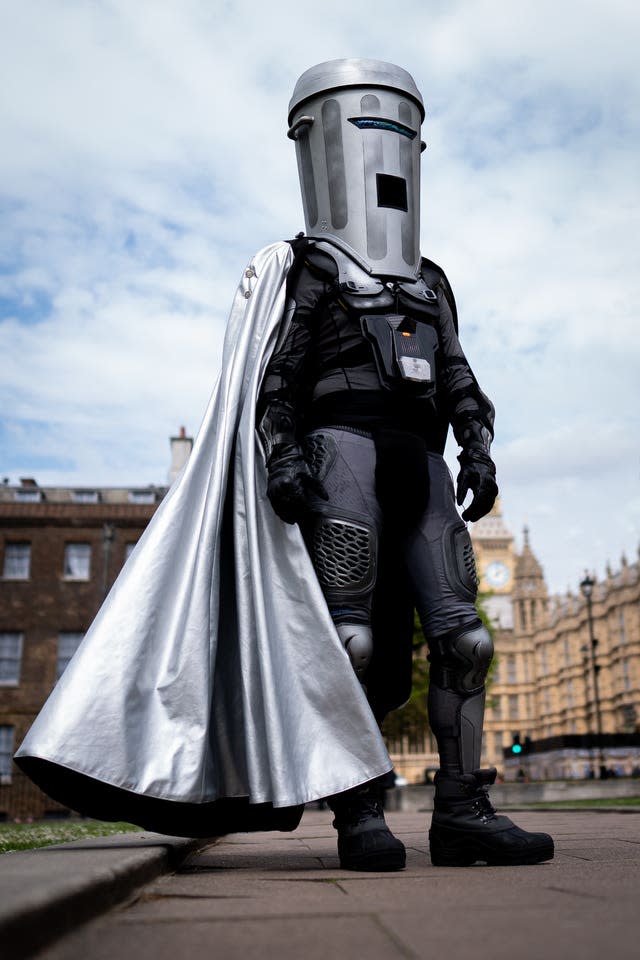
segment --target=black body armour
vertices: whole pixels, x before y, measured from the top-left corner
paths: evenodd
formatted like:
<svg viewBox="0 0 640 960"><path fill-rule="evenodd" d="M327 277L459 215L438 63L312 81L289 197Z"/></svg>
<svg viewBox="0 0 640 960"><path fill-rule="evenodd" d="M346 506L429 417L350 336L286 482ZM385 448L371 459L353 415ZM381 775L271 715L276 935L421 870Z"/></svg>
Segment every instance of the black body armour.
<svg viewBox="0 0 640 960"><path fill-rule="evenodd" d="M286 434L271 429L271 450L288 435L314 476L323 484L327 498L309 497L310 514L300 522L328 607L346 646L357 641L366 662L359 664L372 708L378 718L406 701L411 691L413 610L416 606L429 640L475 623L475 571L468 533L456 510L451 478L442 457L449 423L461 445L470 423L492 434L493 406L481 391L459 344L454 300L443 272L429 261L422 261L421 274L414 283L375 279L329 242L294 241L295 259L287 281L288 302L285 321L262 383L260 415L272 413ZM370 628L374 643L365 643Z"/></svg>
<svg viewBox="0 0 640 960"><path fill-rule="evenodd" d="M281 402L294 411L300 436L317 427L340 424L373 432L394 431L421 438L430 452L443 453L449 423L460 443L465 423L475 419L493 435L493 406L480 388L459 344L454 296L444 274L433 262L424 259L416 282L391 281L387 283L368 274L339 249L328 243L301 239L293 242L296 257L288 278L287 292L291 319L268 366L261 394L262 403Z"/></svg>

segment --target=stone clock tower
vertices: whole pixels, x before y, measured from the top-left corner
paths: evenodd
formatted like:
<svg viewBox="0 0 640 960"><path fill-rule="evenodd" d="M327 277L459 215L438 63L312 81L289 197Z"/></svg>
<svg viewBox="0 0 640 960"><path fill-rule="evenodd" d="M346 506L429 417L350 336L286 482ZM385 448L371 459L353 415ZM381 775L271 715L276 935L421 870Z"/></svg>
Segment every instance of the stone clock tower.
<svg viewBox="0 0 640 960"><path fill-rule="evenodd" d="M472 526L471 535L480 583L479 592L489 594L484 601L484 606L493 624L503 629L511 629L513 625L512 593L514 585L515 561L514 538L505 525L502 515L500 501L498 497L491 512Z"/></svg>

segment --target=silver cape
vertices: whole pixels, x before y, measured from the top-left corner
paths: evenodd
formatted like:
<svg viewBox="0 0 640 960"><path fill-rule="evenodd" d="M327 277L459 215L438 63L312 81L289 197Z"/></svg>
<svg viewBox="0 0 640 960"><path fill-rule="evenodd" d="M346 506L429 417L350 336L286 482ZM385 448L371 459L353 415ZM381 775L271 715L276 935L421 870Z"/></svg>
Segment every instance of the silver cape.
<svg viewBox="0 0 640 960"><path fill-rule="evenodd" d="M125 816L146 826L166 822L154 816L153 809L171 809L170 831L190 834L224 832L229 825L216 823L216 801L242 798L245 812L254 804L286 809L342 791L387 772L392 765L375 720L331 620L298 527L285 524L274 513L266 497L266 468L255 426L256 401L263 373L283 325L286 275L293 259L290 244L278 243L261 250L247 266L235 297L224 342L222 371L186 467L157 510L76 653L17 752L16 761L47 793L92 816ZM192 813L202 804L212 814L196 831ZM249 826L250 817L239 816L232 827Z"/></svg>

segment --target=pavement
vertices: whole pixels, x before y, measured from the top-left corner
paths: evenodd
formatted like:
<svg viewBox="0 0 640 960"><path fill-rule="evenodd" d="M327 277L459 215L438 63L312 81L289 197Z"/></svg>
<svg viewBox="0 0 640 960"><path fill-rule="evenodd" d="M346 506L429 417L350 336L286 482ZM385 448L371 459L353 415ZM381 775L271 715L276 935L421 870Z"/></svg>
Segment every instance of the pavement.
<svg viewBox="0 0 640 960"><path fill-rule="evenodd" d="M546 864L517 867L434 868L429 861L425 814L389 812L387 822L408 848L407 870L394 874L356 873L339 869L330 811L308 810L295 833L235 834L201 847L195 842L146 834L125 835L0 856L0 948L4 960L36 955L44 960L173 960L177 957L258 960L268 958L306 960L452 958L473 956L475 960L625 960L640 957L640 813L543 811L517 813L513 818L526 829L549 831L556 840L556 859Z"/></svg>

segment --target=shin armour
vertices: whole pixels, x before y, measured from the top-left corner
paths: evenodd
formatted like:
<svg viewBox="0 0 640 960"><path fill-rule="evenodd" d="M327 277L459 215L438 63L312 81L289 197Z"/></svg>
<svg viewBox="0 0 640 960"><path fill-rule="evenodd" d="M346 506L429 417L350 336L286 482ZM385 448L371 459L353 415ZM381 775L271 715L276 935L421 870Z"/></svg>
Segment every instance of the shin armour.
<svg viewBox="0 0 640 960"><path fill-rule="evenodd" d="M489 633L479 620L430 641L430 654L431 670L428 707L430 724L438 744L442 771L452 774L470 773L480 767L485 695L485 680L494 650Z"/></svg>

